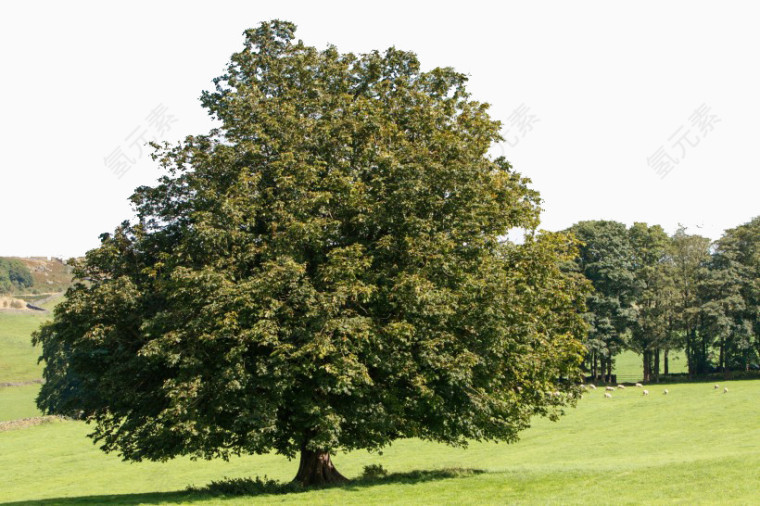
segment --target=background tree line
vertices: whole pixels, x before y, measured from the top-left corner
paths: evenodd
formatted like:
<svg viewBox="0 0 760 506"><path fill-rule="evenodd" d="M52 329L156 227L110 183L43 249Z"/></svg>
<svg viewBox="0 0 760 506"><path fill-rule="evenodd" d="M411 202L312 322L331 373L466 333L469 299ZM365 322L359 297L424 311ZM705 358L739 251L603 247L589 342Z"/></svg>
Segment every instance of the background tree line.
<svg viewBox="0 0 760 506"><path fill-rule="evenodd" d="M660 372L669 373L669 352L682 350L687 358L689 376L719 371L760 369L760 321L758 317L760 294L758 283L760 271L760 216L747 223L727 231L715 242L680 227L671 237L660 226L637 222L629 228L615 221L582 221L569 228L582 243L579 254L571 269L581 273L592 283L594 290L587 298L587 311L584 316L590 327L586 340L586 366L591 377L610 380L615 356L627 348L641 355L644 381L658 381Z"/></svg>

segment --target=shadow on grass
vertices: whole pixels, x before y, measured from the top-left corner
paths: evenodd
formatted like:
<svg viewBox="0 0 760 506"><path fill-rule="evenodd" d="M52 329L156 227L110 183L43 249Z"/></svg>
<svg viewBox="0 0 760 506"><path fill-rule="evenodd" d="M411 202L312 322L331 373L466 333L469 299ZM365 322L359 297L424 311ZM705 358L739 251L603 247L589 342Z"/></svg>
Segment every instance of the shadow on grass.
<svg viewBox="0 0 760 506"><path fill-rule="evenodd" d="M187 503L217 499L264 495L295 494L328 488L334 488L353 491L375 486L398 484L415 484L438 480L467 477L485 473L485 470L464 468L446 468L437 470L419 470L382 476L362 477L337 485L307 488L291 483L282 483L265 478L245 479L226 479L198 488L191 487L183 491L130 494L100 495L44 499L27 501L4 502L0 503L5 506L37 505L114 504L122 505Z"/></svg>

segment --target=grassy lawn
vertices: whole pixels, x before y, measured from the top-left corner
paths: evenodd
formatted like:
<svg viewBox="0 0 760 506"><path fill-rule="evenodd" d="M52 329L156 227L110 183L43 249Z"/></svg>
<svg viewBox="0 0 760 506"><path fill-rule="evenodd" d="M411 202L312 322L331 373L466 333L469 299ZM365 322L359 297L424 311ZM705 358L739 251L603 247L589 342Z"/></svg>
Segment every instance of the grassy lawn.
<svg viewBox="0 0 760 506"><path fill-rule="evenodd" d="M24 314L0 312L0 383L26 381L42 378L42 366L37 363L37 359L40 354L39 350L34 349L31 343L31 334L45 321L50 318L50 314L40 313L32 313Z"/></svg>
<svg viewBox="0 0 760 506"><path fill-rule="evenodd" d="M616 356L613 371L617 376L618 382L633 382L640 381L643 376L642 356L632 351L625 351ZM688 365L684 353L671 351L669 354L669 373L684 373L688 372ZM664 362L661 356L661 374L664 370Z"/></svg>
<svg viewBox="0 0 760 506"><path fill-rule="evenodd" d="M50 499L49 504L221 503L232 504L310 503L412 504L591 503L754 503L757 496L756 484L760 478L760 382L738 381L724 383L731 390L726 394L706 383L669 385L670 395L663 395L661 385L646 398L635 388L613 392L613 399L605 399L600 390L590 393L557 424L538 419L516 445L475 443L465 450L414 440L399 441L381 455L358 452L337 455L334 460L340 471L350 477L357 477L365 464L380 464L396 476L374 484L360 483L339 488L287 494L231 498L212 497L183 492L188 485L200 487L220 478L263 476L286 482L294 476L298 464L274 455L242 457L228 462L179 459L165 463L123 463L116 456L103 454L84 436L89 429L81 422L54 422L30 428L0 432L0 468L9 470L3 482L2 500L10 502ZM447 478L445 473L435 472L449 468L483 471Z"/></svg>
<svg viewBox="0 0 760 506"><path fill-rule="evenodd" d="M31 343L31 335L44 322L52 317L51 313L30 312L20 313L0 312L0 383L29 381L42 378L42 365L38 364L37 360L40 354L40 350L33 347ZM61 296L52 298L41 306L51 312L61 300Z"/></svg>
<svg viewBox="0 0 760 506"><path fill-rule="evenodd" d="M37 408L34 401L40 388L40 384L34 384L15 387L0 387L0 422L25 418L40 416L41 414Z"/></svg>

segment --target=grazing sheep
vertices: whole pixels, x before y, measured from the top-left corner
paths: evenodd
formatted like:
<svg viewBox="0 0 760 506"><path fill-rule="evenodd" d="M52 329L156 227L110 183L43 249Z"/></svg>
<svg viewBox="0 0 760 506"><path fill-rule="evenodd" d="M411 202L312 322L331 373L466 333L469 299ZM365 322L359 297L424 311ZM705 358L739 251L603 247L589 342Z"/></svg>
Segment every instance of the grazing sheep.
<svg viewBox="0 0 760 506"><path fill-rule="evenodd" d="M593 384L589 384L587 385L589 389L595 390L597 387Z"/></svg>
<svg viewBox="0 0 760 506"><path fill-rule="evenodd" d="M635 387L639 388L643 388L643 384L639 383L637 383L636 382Z"/></svg>
<svg viewBox="0 0 760 506"><path fill-rule="evenodd" d="M649 391L645 389L644 389L642 393L643 393L644 396L648 396L649 395Z"/></svg>
<svg viewBox="0 0 760 506"><path fill-rule="evenodd" d="M714 387L714 389L719 389L719 385L717 384L715 384Z"/></svg>
<svg viewBox="0 0 760 506"><path fill-rule="evenodd" d="M614 391L615 389L615 388L611 386L608 386L604 389L607 391Z"/></svg>
<svg viewBox="0 0 760 506"><path fill-rule="evenodd" d="M663 393L664 395L668 395L669 394L669 390L668 389L664 389Z"/></svg>
<svg viewBox="0 0 760 506"><path fill-rule="evenodd" d="M555 391L550 394L556 397L562 396L561 395L561 393L559 391Z"/></svg>
<svg viewBox="0 0 760 506"><path fill-rule="evenodd" d="M624 385L620 384L616 386L618 387L616 388L621 389L625 389L626 387Z"/></svg>
<svg viewBox="0 0 760 506"><path fill-rule="evenodd" d="M604 397L607 398L612 398L612 395L610 393L606 392L605 391Z"/></svg>
<svg viewBox="0 0 760 506"><path fill-rule="evenodd" d="M728 392L728 388L726 387L724 387L723 392L724 394Z"/></svg>

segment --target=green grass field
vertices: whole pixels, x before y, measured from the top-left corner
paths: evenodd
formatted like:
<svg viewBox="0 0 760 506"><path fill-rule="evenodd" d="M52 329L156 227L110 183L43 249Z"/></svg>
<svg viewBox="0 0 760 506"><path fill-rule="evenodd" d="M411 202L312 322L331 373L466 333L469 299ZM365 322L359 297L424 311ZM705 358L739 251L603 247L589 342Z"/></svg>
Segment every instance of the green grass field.
<svg viewBox="0 0 760 506"><path fill-rule="evenodd" d="M23 314L0 312L0 383L28 381L42 378L42 366L37 363L39 352L33 348L30 339L31 333L39 327L51 315L43 313L35 313Z"/></svg>
<svg viewBox="0 0 760 506"><path fill-rule="evenodd" d="M613 373L617 375L619 382L631 382L640 381L643 376L642 356L631 351L625 351L616 356L613 369ZM673 374L686 373L688 370L688 365L685 356L683 352L669 352L669 373ZM661 374L663 371L664 365L661 360Z"/></svg>
<svg viewBox="0 0 760 506"><path fill-rule="evenodd" d="M321 504L645 504L679 503L698 504L755 504L760 477L760 381L726 381L727 395L705 383L649 386L650 396L643 396L641 389L615 390L611 399L605 399L602 390L589 391L576 409L571 409L557 424L539 418L516 445L474 443L466 450L415 440L399 441L381 455L359 452L334 456L337 468L350 478L357 478L365 465L380 464L392 475L376 482L356 481L343 487L278 495L266 494L242 497L224 497L186 491L188 486L200 488L223 478L251 478L257 476L288 482L295 474L297 463L275 455L248 456L225 461L192 461L184 457L165 463L124 463L115 455L104 455L86 436L89 429L83 422L57 421L11 430L3 421L38 416L34 401L39 384L0 388L0 468L6 471L0 486L0 500L5 504L261 504L284 503ZM42 321L41 316L4 314L0 320L0 363L8 365L0 381L16 381L39 377L35 351L28 342L30 332ZM640 370L639 358L632 353L619 357L616 372Z"/></svg>
<svg viewBox="0 0 760 506"><path fill-rule="evenodd" d="M605 399L600 389L589 394L557 424L538 419L516 445L473 444L466 450L413 440L399 441L381 455L358 452L335 456L335 464L349 477L357 477L365 464L382 464L390 473L410 473L373 484L360 484L311 492L224 499L225 504L297 502L305 503L418 504L577 503L630 504L675 502L749 504L756 501L760 467L760 382L740 381L726 383L730 390L727 395L705 383L669 385L670 395L663 395L660 387L645 398L639 388L613 392L613 399ZM196 502L213 504L223 499L183 492L188 485L199 487L224 477L249 477L260 475L286 482L296 473L296 463L274 455L246 457L226 462L179 459L165 463L123 463L115 456L103 454L84 437L88 429L82 422L55 422L34 427L0 432L0 468L7 470L1 495L5 502L50 500L49 504L112 503L122 504ZM434 472L448 467L482 471L448 479Z"/></svg>
<svg viewBox="0 0 760 506"><path fill-rule="evenodd" d="M35 404L34 400L40 388L40 384L33 384L16 387L0 387L0 422L39 416L41 415Z"/></svg>

